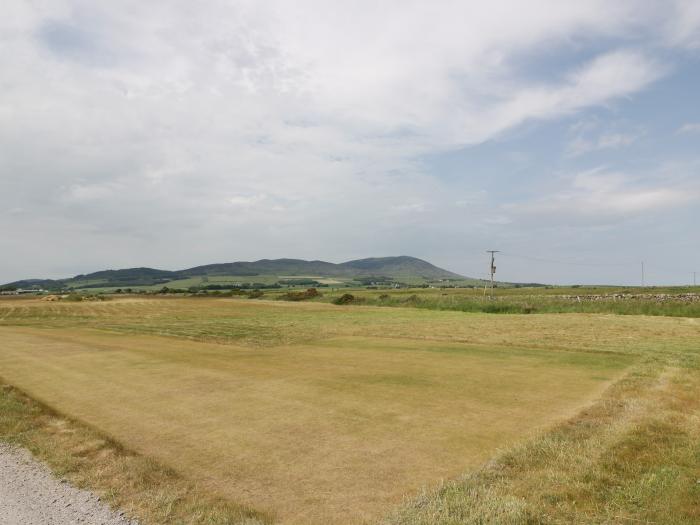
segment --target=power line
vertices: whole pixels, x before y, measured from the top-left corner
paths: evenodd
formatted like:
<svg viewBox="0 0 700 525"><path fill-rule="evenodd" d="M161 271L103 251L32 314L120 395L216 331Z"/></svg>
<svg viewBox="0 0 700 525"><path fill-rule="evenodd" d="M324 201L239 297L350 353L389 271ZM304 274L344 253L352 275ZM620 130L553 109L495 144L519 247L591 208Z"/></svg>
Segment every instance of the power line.
<svg viewBox="0 0 700 525"><path fill-rule="evenodd" d="M515 254L508 252L501 252L502 256L519 258L538 262L576 266L605 267L625 267L629 268L640 263L635 263L634 261L609 263L595 262L585 262L565 261L525 255L519 254ZM686 269L686 270L659 265L654 263L650 264L645 261L644 264L645 270L652 269L675 273L698 273Z"/></svg>
<svg viewBox="0 0 700 525"><path fill-rule="evenodd" d="M487 253L499 253L503 256L516 258L544 263L570 266L593 267L627 268L631 270L636 264L640 264L632 261L626 262L612 262L606 263L602 262L580 261L569 261L553 259L513 253L509 252L500 252L497 250L487 250ZM646 286L649 268L654 273L660 271L677 274L692 274L693 280L693 286L697 286L697 271L684 270L655 264L649 264L645 261L641 261L641 284L642 288ZM487 292L485 288L484 294ZM494 264L492 259L492 266Z"/></svg>
<svg viewBox="0 0 700 525"><path fill-rule="evenodd" d="M510 253L508 252L500 252L503 256L519 258L540 262L568 265L577 266L601 266L606 267L610 266L623 267L628 267L633 263L601 263L583 262L563 261L530 256Z"/></svg>

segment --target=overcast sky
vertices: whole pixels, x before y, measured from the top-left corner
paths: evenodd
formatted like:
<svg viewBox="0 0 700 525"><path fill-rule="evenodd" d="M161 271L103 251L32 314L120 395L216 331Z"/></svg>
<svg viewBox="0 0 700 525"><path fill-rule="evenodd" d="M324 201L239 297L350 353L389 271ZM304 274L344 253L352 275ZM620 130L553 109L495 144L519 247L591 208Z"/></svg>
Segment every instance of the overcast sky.
<svg viewBox="0 0 700 525"><path fill-rule="evenodd" d="M484 277L488 267L486 249L501 249L497 279L568 283L640 283L641 261L647 262L647 283L689 283L700 262L700 1L562 1L417 2L409 1L121 1L4 0L0 30L0 282L33 277L63 277L101 269L140 266L177 269L208 263L286 257L340 261L371 256L410 254L466 275Z"/></svg>

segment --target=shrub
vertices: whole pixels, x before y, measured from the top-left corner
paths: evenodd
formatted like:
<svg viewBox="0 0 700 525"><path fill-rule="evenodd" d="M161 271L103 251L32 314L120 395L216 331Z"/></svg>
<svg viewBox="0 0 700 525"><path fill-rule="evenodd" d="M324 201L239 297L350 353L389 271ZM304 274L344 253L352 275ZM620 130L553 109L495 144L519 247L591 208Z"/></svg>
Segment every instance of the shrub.
<svg viewBox="0 0 700 525"><path fill-rule="evenodd" d="M355 301L355 297L352 294L346 293L341 296L340 297L333 300L333 304L340 305L344 305L353 303Z"/></svg>
<svg viewBox="0 0 700 525"><path fill-rule="evenodd" d="M247 297L250 299L255 299L264 296L264 292L262 290L256 289L247 293Z"/></svg>
<svg viewBox="0 0 700 525"><path fill-rule="evenodd" d="M321 295L316 288L310 288L303 292L289 292L281 296L280 299L290 301L301 301L316 298L321 296Z"/></svg>

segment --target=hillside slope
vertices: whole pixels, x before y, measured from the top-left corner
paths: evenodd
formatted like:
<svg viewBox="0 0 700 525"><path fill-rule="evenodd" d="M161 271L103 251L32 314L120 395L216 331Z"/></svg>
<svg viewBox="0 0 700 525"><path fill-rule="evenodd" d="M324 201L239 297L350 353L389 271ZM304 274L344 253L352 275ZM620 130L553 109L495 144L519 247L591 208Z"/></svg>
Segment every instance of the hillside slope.
<svg viewBox="0 0 700 525"><path fill-rule="evenodd" d="M400 256L396 257L368 258L345 262L338 265L350 272L355 272L361 275L383 275L395 277L400 277L419 276L425 279L464 279L464 277L455 273L445 270L423 260L407 256Z"/></svg>
<svg viewBox="0 0 700 525"><path fill-rule="evenodd" d="M317 260L309 261L298 259L264 259L250 262L244 261L199 266L177 271L169 271L143 267L115 270L105 270L59 280L48 280L34 279L18 281L4 285L20 288L41 287L53 289L62 287L73 288L91 288L164 285L172 281L201 277L253 277L257 276L276 277L306 276L339 278L351 280L356 278L381 277L397 281L427 281L443 279L461 280L465 277L438 267L421 259L407 256L358 259L338 264Z"/></svg>

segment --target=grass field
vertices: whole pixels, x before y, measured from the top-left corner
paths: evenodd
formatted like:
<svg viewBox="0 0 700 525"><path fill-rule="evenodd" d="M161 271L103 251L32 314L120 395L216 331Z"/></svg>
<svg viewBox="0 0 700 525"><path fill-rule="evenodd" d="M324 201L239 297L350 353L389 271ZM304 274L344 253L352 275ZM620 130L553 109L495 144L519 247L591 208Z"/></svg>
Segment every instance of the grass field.
<svg viewBox="0 0 700 525"><path fill-rule="evenodd" d="M491 298L482 288L385 288L359 287L328 282L328 286L319 289L320 293L313 301L318 302L332 303L345 294L351 294L354 299L346 304L365 306L400 307L455 311L468 313L521 314L566 313L585 313L689 317L700 318L700 287L647 287L643 288L627 287L512 287L495 289ZM266 289L262 292L265 298L271 300L284 299L289 289L284 287L277 289ZM89 294L114 292L114 289L90 289ZM225 291L208 291L210 295L227 296L232 294ZM142 292L154 294L161 289L162 284ZM296 287L297 291L306 289L309 285ZM222 281L203 284L226 284ZM180 292L180 296L193 295Z"/></svg>
<svg viewBox="0 0 700 525"><path fill-rule="evenodd" d="M694 523L700 516L700 459L698 418L700 323L694 318L578 314L494 315L423 309L201 298L123 298L104 302L48 303L33 299L0 300L0 379L55 410L54 418L68 417L66 425L83 425L137 457L155 460L161 484L184 484L182 502L201 493L230 508L230 518L208 519L197 505L165 505L156 497L143 498L118 486L146 486L146 481L111 483L82 463L72 473L154 523L232 523L278 521L282 523L481 523L574 522L614 523L672 516L677 523ZM26 445L56 466L66 465L72 450L51 450L57 439L49 424L31 423L31 413L7 390L0 408L0 436Z"/></svg>
<svg viewBox="0 0 700 525"><path fill-rule="evenodd" d="M504 288L494 290L493 298L485 294L483 289L425 288L386 290L355 289L351 290L324 291L324 297L318 300L331 302L349 291L355 298L352 304L398 307L405 307L478 313L538 314L543 313L611 313L625 315L649 315L691 317L700 317L700 287L643 288L603 287L557 287L539 288Z"/></svg>

